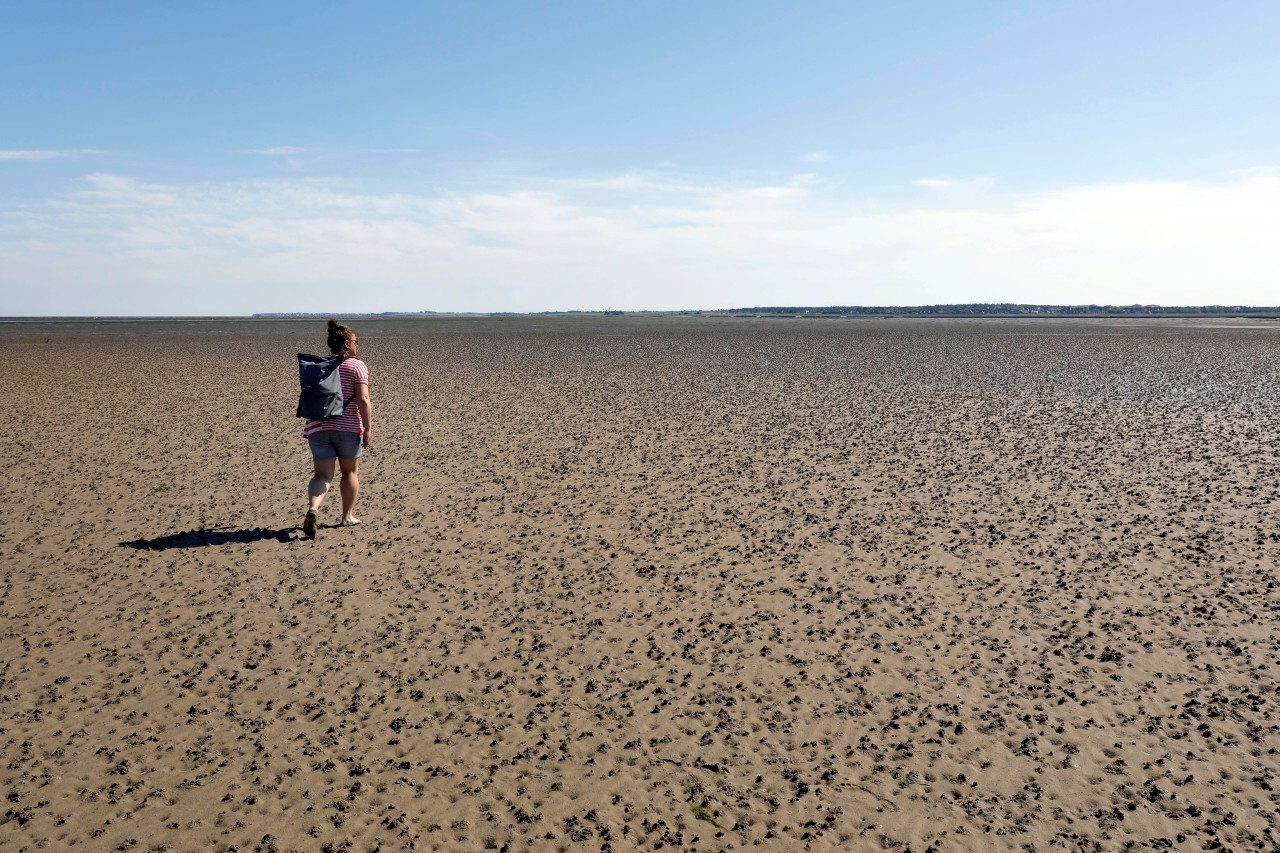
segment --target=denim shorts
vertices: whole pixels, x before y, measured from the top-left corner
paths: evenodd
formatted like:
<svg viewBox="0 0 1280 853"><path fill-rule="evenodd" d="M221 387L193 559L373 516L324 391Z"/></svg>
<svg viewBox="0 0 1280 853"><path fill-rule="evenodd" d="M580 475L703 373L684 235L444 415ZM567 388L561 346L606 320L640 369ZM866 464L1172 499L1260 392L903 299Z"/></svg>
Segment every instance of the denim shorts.
<svg viewBox="0 0 1280 853"><path fill-rule="evenodd" d="M363 438L361 434L338 431L331 431L317 434L308 439L314 461L325 461L337 458L344 460L350 460L359 458L363 451L362 444Z"/></svg>

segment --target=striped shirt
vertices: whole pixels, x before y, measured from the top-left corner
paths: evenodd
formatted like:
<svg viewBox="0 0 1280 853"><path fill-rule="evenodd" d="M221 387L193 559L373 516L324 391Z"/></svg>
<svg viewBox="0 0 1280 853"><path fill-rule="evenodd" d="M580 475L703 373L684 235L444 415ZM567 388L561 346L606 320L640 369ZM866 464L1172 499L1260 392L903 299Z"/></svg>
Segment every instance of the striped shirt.
<svg viewBox="0 0 1280 853"><path fill-rule="evenodd" d="M360 384L368 385L368 368L364 362L356 358L347 358L338 367L341 381L344 406L343 414L337 418L322 420L306 420L303 429L303 436L309 438L320 433L337 431L364 434L364 427L359 410L353 398L356 386Z"/></svg>

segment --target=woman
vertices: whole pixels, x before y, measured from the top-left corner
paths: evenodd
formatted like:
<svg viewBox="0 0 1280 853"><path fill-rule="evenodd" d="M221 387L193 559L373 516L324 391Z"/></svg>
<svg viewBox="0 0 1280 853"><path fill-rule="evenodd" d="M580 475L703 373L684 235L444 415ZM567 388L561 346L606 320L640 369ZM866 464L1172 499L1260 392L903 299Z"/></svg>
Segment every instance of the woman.
<svg viewBox="0 0 1280 853"><path fill-rule="evenodd" d="M338 367L345 409L340 417L324 420L306 420L302 434L309 440L315 470L308 487L309 507L304 519L303 532L308 540L316 537L318 510L329 490L335 474L335 465L341 469L342 526L351 526L361 523L352 512L359 492L358 466L364 449L371 449L371 404L368 392L368 367L357 358L359 341L352 329L331 319L328 324L328 346L334 357L346 357Z"/></svg>

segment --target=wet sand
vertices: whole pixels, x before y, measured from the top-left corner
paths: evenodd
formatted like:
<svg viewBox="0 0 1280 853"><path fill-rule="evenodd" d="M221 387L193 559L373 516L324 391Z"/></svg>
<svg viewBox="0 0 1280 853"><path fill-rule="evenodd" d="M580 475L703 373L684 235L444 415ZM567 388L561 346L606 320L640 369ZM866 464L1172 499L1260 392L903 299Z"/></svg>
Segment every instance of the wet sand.
<svg viewBox="0 0 1280 853"><path fill-rule="evenodd" d="M0 325L0 354L10 366L11 439L0 534L0 850L746 850L1042 851L1280 850L1280 660L1280 324L1266 321L937 321L584 317L353 322L372 373L377 450L364 461L360 528L323 527L314 543L299 538L309 458L295 418L295 352L321 348L323 321ZM322 525L338 521L337 494L325 504Z"/></svg>

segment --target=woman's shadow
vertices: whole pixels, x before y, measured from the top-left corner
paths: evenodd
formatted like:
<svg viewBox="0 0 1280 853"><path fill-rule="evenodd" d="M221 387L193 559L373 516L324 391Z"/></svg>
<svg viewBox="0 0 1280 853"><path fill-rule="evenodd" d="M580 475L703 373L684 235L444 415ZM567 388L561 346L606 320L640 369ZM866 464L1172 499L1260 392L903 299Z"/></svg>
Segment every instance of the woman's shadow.
<svg viewBox="0 0 1280 853"><path fill-rule="evenodd" d="M295 535L301 528L295 527L274 530L265 528L232 529L224 527L215 527L186 531L149 539L139 539L121 542L119 546L141 550L155 550L162 551L180 548L195 548L229 544L247 544L267 540L273 540L284 543L293 541L300 537Z"/></svg>

